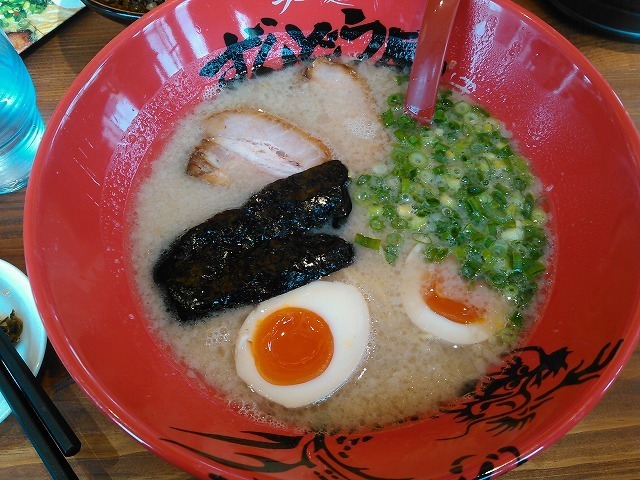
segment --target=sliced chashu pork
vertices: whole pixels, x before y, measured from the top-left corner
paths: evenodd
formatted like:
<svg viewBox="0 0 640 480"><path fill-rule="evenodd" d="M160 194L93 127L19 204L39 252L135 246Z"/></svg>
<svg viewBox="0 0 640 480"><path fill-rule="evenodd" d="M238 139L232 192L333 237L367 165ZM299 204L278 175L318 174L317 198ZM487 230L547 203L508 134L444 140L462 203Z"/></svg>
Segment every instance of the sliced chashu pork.
<svg viewBox="0 0 640 480"><path fill-rule="evenodd" d="M277 178L283 178L320 164L330 159L330 151L322 142L289 122L261 110L241 109L228 110L213 114L203 120L205 138L193 151L187 164L187 173L213 184L228 185L230 181L225 168L235 162L247 162L260 170Z"/></svg>
<svg viewBox="0 0 640 480"><path fill-rule="evenodd" d="M351 67L343 63L322 57L313 61L311 65L302 71L302 80L307 83L306 87L317 97L322 99L318 103L318 108L323 108L332 121L341 125L342 129L361 139L377 143L383 142L387 135L375 106L376 104L367 82Z"/></svg>

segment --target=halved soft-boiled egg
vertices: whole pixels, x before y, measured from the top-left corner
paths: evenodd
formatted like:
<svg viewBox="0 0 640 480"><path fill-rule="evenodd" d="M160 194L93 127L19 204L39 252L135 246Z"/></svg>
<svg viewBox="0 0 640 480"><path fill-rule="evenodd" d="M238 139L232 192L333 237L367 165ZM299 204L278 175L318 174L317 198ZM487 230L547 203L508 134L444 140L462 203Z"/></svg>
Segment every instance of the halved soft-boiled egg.
<svg viewBox="0 0 640 480"><path fill-rule="evenodd" d="M501 294L482 282L475 282L471 285L459 273L459 265L454 257L449 257L438 263L430 263L425 260L423 253L423 246L419 244L409 254L403 267L400 292L404 309L410 318L420 329L446 341L457 344L471 344L481 342L497 334L504 326L508 317L509 308Z"/></svg>
<svg viewBox="0 0 640 480"><path fill-rule="evenodd" d="M235 356L237 373L252 390L269 399L290 408L305 406L324 399L333 393L345 383L363 360L369 339L370 321L367 303L358 289L350 285L338 282L316 281L307 285L260 303L247 317L240 330L236 345Z"/></svg>

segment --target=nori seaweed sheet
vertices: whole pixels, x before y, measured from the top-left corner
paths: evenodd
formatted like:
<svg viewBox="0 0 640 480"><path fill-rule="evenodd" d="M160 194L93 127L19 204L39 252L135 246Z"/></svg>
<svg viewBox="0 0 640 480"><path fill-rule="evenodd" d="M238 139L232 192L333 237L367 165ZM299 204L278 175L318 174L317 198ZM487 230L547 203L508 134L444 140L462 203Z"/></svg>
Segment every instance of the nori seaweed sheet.
<svg viewBox="0 0 640 480"><path fill-rule="evenodd" d="M240 208L223 211L189 230L175 240L159 259L154 268L153 278L163 293L168 306L181 321L193 321L226 308L255 303L289 291L342 268L352 263L354 255L353 246L335 235L308 233L313 229L321 227L330 222L333 227L340 227L351 211L351 201L347 190L348 172L341 162L333 160L270 184L254 195Z"/></svg>

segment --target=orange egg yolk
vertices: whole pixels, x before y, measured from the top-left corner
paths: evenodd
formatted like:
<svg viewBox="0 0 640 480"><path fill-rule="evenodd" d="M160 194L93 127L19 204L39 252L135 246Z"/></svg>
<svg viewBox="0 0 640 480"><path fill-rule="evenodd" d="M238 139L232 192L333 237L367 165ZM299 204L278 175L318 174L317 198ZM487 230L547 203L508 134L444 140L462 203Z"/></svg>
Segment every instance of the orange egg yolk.
<svg viewBox="0 0 640 480"><path fill-rule="evenodd" d="M427 306L434 312L444 317L453 322L461 324L468 324L477 322L483 320L483 310L472 305L468 305L459 300L446 297L442 295L438 292L438 284L437 279L433 279L424 285L422 293L423 298Z"/></svg>
<svg viewBox="0 0 640 480"><path fill-rule="evenodd" d="M276 385L295 385L309 381L317 377L326 370L332 358L334 350L333 336L329 327L324 319L312 311L297 307L285 307L270 314L260 321L255 330L251 345L252 354L258 371L265 380Z"/></svg>

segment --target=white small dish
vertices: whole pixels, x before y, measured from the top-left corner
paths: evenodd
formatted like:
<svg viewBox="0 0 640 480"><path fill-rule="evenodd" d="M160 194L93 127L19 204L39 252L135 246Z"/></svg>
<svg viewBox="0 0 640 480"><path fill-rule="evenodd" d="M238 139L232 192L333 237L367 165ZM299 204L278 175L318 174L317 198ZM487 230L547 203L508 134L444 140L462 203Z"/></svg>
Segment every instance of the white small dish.
<svg viewBox="0 0 640 480"><path fill-rule="evenodd" d="M47 337L39 314L36 307L28 278L22 271L4 260L0 260L0 321L8 316L13 308L18 316L23 322L23 330L16 348L35 376L41 367L47 344ZM0 423L8 416L11 410L0 392Z"/></svg>

